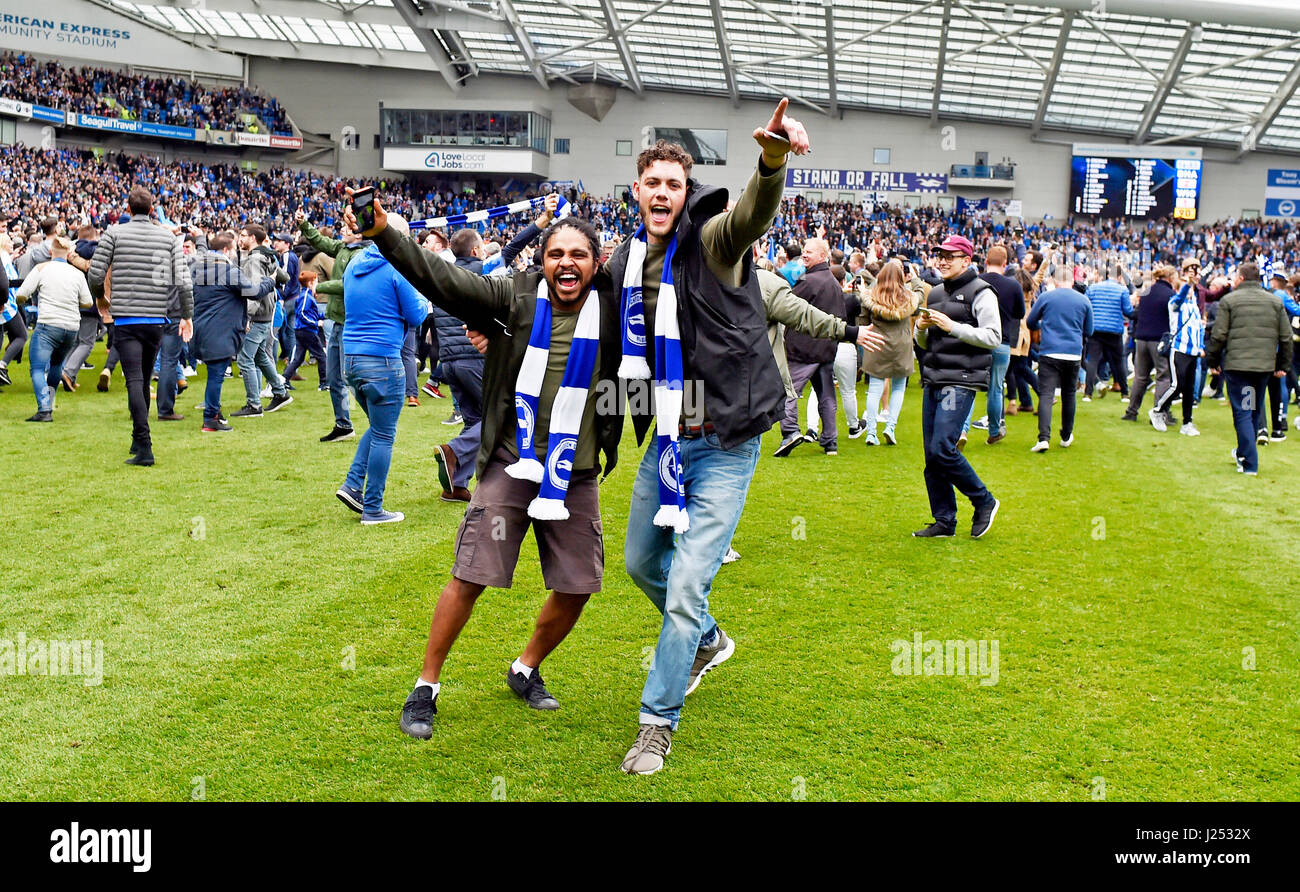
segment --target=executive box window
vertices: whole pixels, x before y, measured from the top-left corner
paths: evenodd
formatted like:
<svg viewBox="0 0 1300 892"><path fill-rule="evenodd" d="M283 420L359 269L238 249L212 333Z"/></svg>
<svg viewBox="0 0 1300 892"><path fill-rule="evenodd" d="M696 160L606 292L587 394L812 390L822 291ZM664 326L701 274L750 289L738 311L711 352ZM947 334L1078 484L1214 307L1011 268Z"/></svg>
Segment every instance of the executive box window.
<svg viewBox="0 0 1300 892"><path fill-rule="evenodd" d="M382 110L382 132L384 145L426 145L435 146L529 148L543 154L549 154L551 121L546 116L533 112L509 111L469 111L390 109Z"/></svg>
<svg viewBox="0 0 1300 892"><path fill-rule="evenodd" d="M553 154L557 155L570 153L570 138L555 138L553 145Z"/></svg>

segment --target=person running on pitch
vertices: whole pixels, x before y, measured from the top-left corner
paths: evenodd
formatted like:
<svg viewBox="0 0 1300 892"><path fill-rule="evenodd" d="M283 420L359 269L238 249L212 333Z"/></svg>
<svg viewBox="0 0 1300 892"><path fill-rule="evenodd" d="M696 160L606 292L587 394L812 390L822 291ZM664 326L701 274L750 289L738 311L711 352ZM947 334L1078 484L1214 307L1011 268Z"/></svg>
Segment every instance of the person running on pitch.
<svg viewBox="0 0 1300 892"><path fill-rule="evenodd" d="M761 149L757 167L734 207L727 211L727 191L691 180L692 157L679 146L661 141L639 154L632 192L643 220L635 235L621 244L606 264L613 284L622 288L623 354L619 375L628 381L629 404L639 444L656 424L634 484L625 543L626 570L663 617L654 658L642 694L637 735L620 768L630 774L652 774L663 767L688 689L734 653L735 644L709 613L707 598L736 528L758 460L760 438L782 415L786 393L768 340L766 315L750 246L769 229L782 197L787 153L807 153L809 139L803 124L784 115L789 101L783 97L766 125L752 132ZM653 399L638 399L634 386L653 380Z"/></svg>
<svg viewBox="0 0 1300 892"><path fill-rule="evenodd" d="M615 467L622 428L622 411L596 412L600 393L616 392L621 336L618 303L608 282L596 288L599 236L589 222L568 216L551 223L539 247L542 268L510 277L484 277L449 263L387 226L387 214L376 199L374 228L365 232L395 269L426 297L490 338L484 375L482 438L476 464L479 481L458 532L452 576L440 595L431 624L422 670L402 709L400 728L410 737L431 738L443 663L485 587L510 588L524 534L533 527L545 584L550 591L527 646L506 672L507 685L533 709L554 710L560 706L543 681L539 666L573 628L591 594L600 591L604 566L603 539L597 486L603 452L605 475ZM358 226L349 209L348 225Z"/></svg>

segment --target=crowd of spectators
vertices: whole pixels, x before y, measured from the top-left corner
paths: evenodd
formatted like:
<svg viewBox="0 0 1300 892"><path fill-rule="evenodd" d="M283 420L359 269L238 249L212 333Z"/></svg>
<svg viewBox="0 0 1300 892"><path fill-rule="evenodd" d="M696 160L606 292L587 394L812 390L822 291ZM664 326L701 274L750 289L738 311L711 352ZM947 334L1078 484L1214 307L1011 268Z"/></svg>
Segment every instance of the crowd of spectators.
<svg viewBox="0 0 1300 892"><path fill-rule="evenodd" d="M91 115L119 118L205 130L261 132L292 135L292 128L279 101L245 86L211 87L180 76L150 76L124 71L86 66L68 67L55 60L41 61L29 54L8 52L0 56L0 97Z"/></svg>
<svg viewBox="0 0 1300 892"><path fill-rule="evenodd" d="M767 257L797 258L797 245L818 234L841 251L861 250L875 260L897 255L925 266L935 246L951 233L966 236L980 253L1001 242L1023 259L1025 253L1053 248L1057 255L1083 268L1096 269L1116 260L1136 271L1189 256L1201 257L1206 269L1226 274L1244 261L1268 258L1281 269L1300 269L1297 227L1290 222L1228 219L1201 223L1163 219L1149 222L1074 219L1034 222L948 212L934 206L908 208L886 204L809 203L798 195L784 198L769 237L758 246ZM71 222L87 219L102 230L126 213L124 198L132 184L142 184L157 197L157 214L171 223L214 231L256 222L273 231L287 229L299 207L326 228L340 224L347 190L363 183L325 173L280 167L246 170L234 164L182 160L164 161L150 156L67 148L46 150L0 145L0 164L9 174L0 180L0 212L11 224L53 216ZM377 184L387 206L411 220L441 217L509 203L520 195L455 193L400 180ZM591 221L613 243L632 234L637 226L637 210L627 194L601 197L570 192L577 214ZM478 225L486 237L504 244L529 222L519 214Z"/></svg>
<svg viewBox="0 0 1300 892"><path fill-rule="evenodd" d="M998 242L1022 250L1042 250L1048 245L1060 249L1071 262L1097 269L1112 258L1134 268L1147 268L1160 263L1177 264L1184 256L1195 255L1216 269L1231 269L1262 254L1291 269L1300 264L1297 228L1291 222L1232 219L1202 222L1164 218L1150 221L1070 219L1032 223L992 218L988 213L961 214L930 206L904 208L888 204L831 202L808 203L802 196L786 197L772 228L773 247L799 243L822 232L834 248L873 250L879 256L901 256L921 263L949 233L968 237L979 254Z"/></svg>

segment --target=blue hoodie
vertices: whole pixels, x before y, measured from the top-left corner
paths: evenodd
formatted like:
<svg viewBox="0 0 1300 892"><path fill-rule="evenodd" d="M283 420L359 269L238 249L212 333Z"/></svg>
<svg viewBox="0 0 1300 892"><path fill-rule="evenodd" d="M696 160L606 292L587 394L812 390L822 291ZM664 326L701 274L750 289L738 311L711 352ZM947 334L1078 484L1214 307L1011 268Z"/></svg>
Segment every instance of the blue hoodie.
<svg viewBox="0 0 1300 892"><path fill-rule="evenodd" d="M345 309L345 324L343 338L344 354L400 358L406 327L420 325L428 314L429 304L418 293L382 256L373 243L360 256L352 258L344 275Z"/></svg>

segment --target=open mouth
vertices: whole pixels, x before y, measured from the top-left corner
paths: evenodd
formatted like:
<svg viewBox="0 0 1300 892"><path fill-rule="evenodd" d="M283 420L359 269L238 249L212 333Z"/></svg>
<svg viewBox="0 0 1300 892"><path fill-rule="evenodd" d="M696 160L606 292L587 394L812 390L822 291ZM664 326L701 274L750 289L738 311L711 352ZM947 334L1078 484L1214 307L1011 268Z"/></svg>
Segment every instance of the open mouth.
<svg viewBox="0 0 1300 892"><path fill-rule="evenodd" d="M669 222L671 218L671 213L670 208L666 205L656 204L650 206L650 218L651 222L657 225L663 225Z"/></svg>
<svg viewBox="0 0 1300 892"><path fill-rule="evenodd" d="M556 279L557 287L567 290L577 288L580 284L580 278L576 273L566 272L558 275Z"/></svg>

